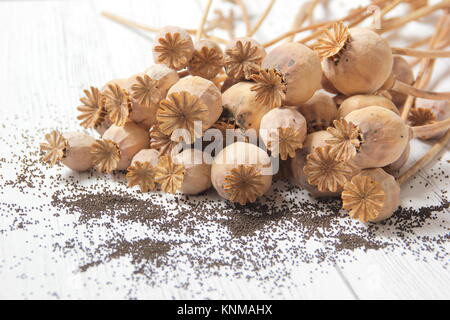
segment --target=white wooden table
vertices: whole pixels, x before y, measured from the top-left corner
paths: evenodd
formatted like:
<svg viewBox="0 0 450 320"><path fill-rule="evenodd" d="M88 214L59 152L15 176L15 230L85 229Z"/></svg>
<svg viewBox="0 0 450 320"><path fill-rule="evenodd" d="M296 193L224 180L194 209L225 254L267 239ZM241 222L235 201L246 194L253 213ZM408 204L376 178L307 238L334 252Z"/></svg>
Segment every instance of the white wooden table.
<svg viewBox="0 0 450 320"><path fill-rule="evenodd" d="M0 128L2 143L0 158L10 158L13 153L27 154L36 150L25 150L20 136L25 133L38 146L41 136L32 137L36 128L50 128L77 129L75 108L82 90L90 85L99 85L113 78L124 77L141 71L151 64L151 34L132 31L101 17L99 12L106 10L155 27L171 24L196 29L205 1L168 0L160 1L117 0L44 1L0 1L0 97L1 105ZM0 211L0 298L52 299L57 298L81 299L110 298L210 298L215 299L290 298L397 299L442 299L450 297L450 273L448 267L450 248L448 240L442 245L441 259L434 259L428 251L423 251L424 262L416 256L398 251L354 251L350 262L339 262L332 266L318 266L307 264L292 265L292 283L302 283L296 287L283 287L276 290L263 290L257 280L232 279L219 275L206 280L209 290L194 283L188 288L174 286L172 282L154 286L134 282L121 275L127 273L126 261L119 266L113 263L93 268L84 273L74 272L78 269L77 252L66 259L52 249L55 242L64 241L57 235L62 232L70 233L73 217L61 212L58 218L51 212L40 213L30 208L26 214L35 223L24 229L10 227L16 213L2 205ZM439 169L448 175L450 154L448 150L403 188L402 197L404 206L422 207L441 204L442 191L449 190L449 179L442 176L427 178L429 173ZM299 1L280 0L256 36L262 43L288 29ZM0 195L0 202L31 208L52 200L22 193L18 188L6 187ZM416 23L412 23L402 33L407 42L392 38L392 43L399 45L430 35L437 14ZM448 233L450 221L448 209L436 214L438 219L429 221L416 231L420 236ZM19 166L2 162L0 166L0 181L4 182L18 174ZM332 0L329 15L343 15L351 1ZM449 59L437 63L434 81L449 75L450 69ZM409 165L430 147L426 144L415 141ZM262 10L268 0L247 1L254 19ZM448 76L435 87L439 90L449 91L450 80ZM214 8L228 5L219 0L215 0ZM318 8L316 19L323 19L324 11ZM32 191L51 194L51 188ZM241 25L237 30L238 34L244 32ZM393 13L403 12L401 7ZM70 174L62 169L55 171Z"/></svg>

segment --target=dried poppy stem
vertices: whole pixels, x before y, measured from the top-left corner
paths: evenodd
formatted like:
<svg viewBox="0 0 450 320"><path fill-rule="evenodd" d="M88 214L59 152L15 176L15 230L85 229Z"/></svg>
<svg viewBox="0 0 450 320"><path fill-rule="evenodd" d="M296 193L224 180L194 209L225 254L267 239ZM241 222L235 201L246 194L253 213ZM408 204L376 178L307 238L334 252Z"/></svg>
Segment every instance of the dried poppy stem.
<svg viewBox="0 0 450 320"><path fill-rule="evenodd" d="M427 37L423 39L417 41L409 45L408 48L417 48L422 46L426 44L431 40L432 36L428 37Z"/></svg>
<svg viewBox="0 0 450 320"><path fill-rule="evenodd" d="M159 32L160 30L159 28L155 28L151 27L132 21L111 13L107 12L102 12L101 14L105 17L120 24L136 29L142 30L150 32ZM229 42L219 37L218 37L210 35L205 36L205 37L214 41L226 44ZM189 34L194 35L198 32L194 29L185 29Z"/></svg>
<svg viewBox="0 0 450 320"><path fill-rule="evenodd" d="M377 7L381 7L388 1L378 1L380 2L376 3L375 2L368 6L367 7L363 14L359 16L349 24L349 29L358 25L366 19L376 14L378 14L379 10L371 10L372 8ZM389 7L389 5L387 5L387 6L383 8L384 12L380 12L380 16L379 17L381 18L390 11L396 7Z"/></svg>
<svg viewBox="0 0 450 320"><path fill-rule="evenodd" d="M299 10L295 18L291 28L291 31L295 30L301 27L307 20L311 19L312 16L315 8L319 2L321 0L312 0L314 1L309 1L300 6ZM287 42L292 42L294 39L296 33L292 33L287 40L286 38Z"/></svg>
<svg viewBox="0 0 450 320"><path fill-rule="evenodd" d="M348 15L342 19L336 20L327 21L307 26L295 29L285 33L274 39L264 44L265 48L273 45L284 39L294 35L302 32L311 30L315 30L321 27L327 28L331 26L335 23L339 21L348 21L358 17L358 16L366 11L370 6L366 6L361 8L356 9ZM304 43L315 38L323 32L323 29L321 28L309 36L297 42ZM379 0L376 5L381 3L384 1Z"/></svg>
<svg viewBox="0 0 450 320"><path fill-rule="evenodd" d="M159 32L160 28L155 28L144 25L124 18L114 14L104 11L100 13L102 14L101 15L111 20L123 25L142 30L152 32ZM187 29L185 30L191 34L194 34L198 31L191 29Z"/></svg>
<svg viewBox="0 0 450 320"><path fill-rule="evenodd" d="M318 28L323 27L330 25L330 21L319 23L312 25L303 27L295 29L285 33L274 39L262 45L266 48L271 46L288 37L293 36L297 34L305 31L314 30Z"/></svg>
<svg viewBox="0 0 450 320"><path fill-rule="evenodd" d="M421 158L411 167L400 176L397 180L399 184L403 184L407 181L425 166L428 164L443 150L450 140L450 130L448 130L446 134L434 144L432 148L430 148L426 154Z"/></svg>
<svg viewBox="0 0 450 320"><path fill-rule="evenodd" d="M251 29L251 26L248 11L247 7L244 2L243 0L236 0L236 2L239 6L241 9L242 13L243 21L246 27L246 31L247 35L250 31Z"/></svg>
<svg viewBox="0 0 450 320"><path fill-rule="evenodd" d="M450 57L450 51L432 50L421 50L408 48L404 48L392 47L392 52L393 54L409 56L421 58L446 58Z"/></svg>
<svg viewBox="0 0 450 320"><path fill-rule="evenodd" d="M196 40L198 41L202 38L204 31L205 24L210 10L212 4L212 0L208 0L207 4L203 13L199 28L197 30L196 36Z"/></svg>
<svg viewBox="0 0 450 320"><path fill-rule="evenodd" d="M432 73L434 66L435 60L426 59L422 59L417 62L423 61L422 62L420 69L415 82L415 86L419 88L424 88L428 83ZM445 37L448 33L448 30L441 30L446 21L448 17L447 14L444 14L437 23L435 27L435 32L429 41L429 48L434 50L437 46L439 49L443 49L442 45L438 46L437 45L444 35ZM409 116L410 110L415 100L414 96L408 96L403 109L402 115L402 119L406 120ZM425 74L428 74L428 79L424 79Z"/></svg>
<svg viewBox="0 0 450 320"><path fill-rule="evenodd" d="M450 100L450 92L434 92L421 89L408 85L399 81L395 81L395 82L391 90L410 95L415 97L433 100Z"/></svg>
<svg viewBox="0 0 450 320"><path fill-rule="evenodd" d="M258 30L270 12L272 8L276 1L277 0L271 0L269 4L253 28L248 34L247 32L247 37L252 37Z"/></svg>
<svg viewBox="0 0 450 320"><path fill-rule="evenodd" d="M394 1L389 3L381 10L380 15L382 17L383 17L388 13L397 7L397 6L403 2L407 1L405 0L396 0Z"/></svg>
<svg viewBox="0 0 450 320"><path fill-rule="evenodd" d="M390 23L385 25L383 29L377 30L377 32L381 34L392 30L397 29L410 22L418 19L428 15L436 11L450 6L450 0L444 0L432 6L423 7L415 11L408 15L395 20Z"/></svg>
<svg viewBox="0 0 450 320"><path fill-rule="evenodd" d="M450 118L447 119L442 121L433 122L433 123L420 126L417 126L411 127L413 136L414 138L419 137L429 136L433 136L440 133L444 131L450 127Z"/></svg>

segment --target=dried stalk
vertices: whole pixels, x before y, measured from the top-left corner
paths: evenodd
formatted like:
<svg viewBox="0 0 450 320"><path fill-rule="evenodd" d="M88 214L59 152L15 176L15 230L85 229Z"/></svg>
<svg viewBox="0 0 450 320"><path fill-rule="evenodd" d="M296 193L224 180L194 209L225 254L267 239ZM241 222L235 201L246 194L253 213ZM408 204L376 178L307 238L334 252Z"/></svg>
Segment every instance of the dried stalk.
<svg viewBox="0 0 450 320"><path fill-rule="evenodd" d="M200 25L197 31L196 36L196 40L199 41L200 41L203 35L204 31L205 24L209 13L212 2L212 0L208 0L206 7L203 13L202 19L201 20Z"/></svg>
<svg viewBox="0 0 450 320"><path fill-rule="evenodd" d="M432 59L437 58L446 58L450 57L450 51L430 50L421 50L408 48L404 48L392 47L392 52L393 54L402 55L421 58L428 58Z"/></svg>
<svg viewBox="0 0 450 320"><path fill-rule="evenodd" d="M399 184L403 184L407 181L425 166L431 162L446 146L450 140L450 130L448 130L445 135L436 142L424 156L420 159L411 167L400 176L397 180Z"/></svg>
<svg viewBox="0 0 450 320"><path fill-rule="evenodd" d="M450 7L450 0L445 0L432 6L423 7L415 11L408 15L395 20L390 23L385 25L383 29L378 30L376 31L380 34L396 29L397 29L412 21L417 20L434 12L438 10L443 8Z"/></svg>
<svg viewBox="0 0 450 320"><path fill-rule="evenodd" d="M268 6L265 10L262 15L257 22L253 28L247 35L248 37L252 37L258 30L270 12L272 8L276 1L277 0L271 0Z"/></svg>
<svg viewBox="0 0 450 320"><path fill-rule="evenodd" d="M107 18L113 21L126 26L133 28L151 32L159 32L160 28L154 28L129 20L114 14L107 12L104 11L100 14ZM189 29L185 29L191 34L195 34L196 30Z"/></svg>
<svg viewBox="0 0 450 320"><path fill-rule="evenodd" d="M235 0L235 1L239 6L241 8L243 21L246 27L246 34L248 34L250 32L251 28L250 20L247 7L246 6L243 0Z"/></svg>
<svg viewBox="0 0 450 320"><path fill-rule="evenodd" d="M432 70L434 66L435 60L423 59L422 62L421 67L417 76L414 86L420 89L425 88L428 83L431 76ZM440 39L448 33L448 30L440 30L445 23L448 17L446 13L437 21L435 28L435 32L431 38L429 42L429 48L434 49ZM406 120L408 117L411 108L415 101L415 97L409 95L406 100L401 115L402 119ZM424 76L428 69L428 80L424 81Z"/></svg>

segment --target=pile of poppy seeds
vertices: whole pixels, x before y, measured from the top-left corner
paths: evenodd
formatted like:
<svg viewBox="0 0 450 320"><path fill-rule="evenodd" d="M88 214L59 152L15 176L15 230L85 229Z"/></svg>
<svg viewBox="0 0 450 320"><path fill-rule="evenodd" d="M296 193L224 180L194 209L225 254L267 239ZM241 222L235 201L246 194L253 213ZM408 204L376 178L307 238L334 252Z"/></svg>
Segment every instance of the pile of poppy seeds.
<svg viewBox="0 0 450 320"><path fill-rule="evenodd" d="M159 29L152 48L155 64L140 73L85 90L76 116L83 131L61 123L56 106L49 106L44 119L26 119L29 115L3 117L0 129L3 153L0 159L0 193L4 199L0 204L0 235L6 238L23 231L39 250L51 250L53 261L71 261L74 274L90 275L101 268L108 270L109 280L101 285L115 286L114 278L126 272L128 297L136 297L142 285L157 287L167 286L190 290L193 297L216 289L210 286L210 279L221 277L257 283L266 292L277 294L277 289L307 284L291 280L294 271L305 266L314 266L308 281L313 281L315 272L344 268L363 252L378 251L410 256L422 261L435 260L444 268L448 267L450 253L446 249L450 234L446 191L427 193L432 180L448 185L448 163L439 159L433 169L420 171L443 150L450 139L450 93L425 91L434 67L430 59L450 57L449 52L440 51L450 32L450 16L444 11L430 43L430 50L391 47L380 30L356 27L366 16L358 9L344 18L313 28L311 38L294 41L297 28L263 45L252 38L276 1L272 2L253 29L247 31L246 37L225 40L209 35L213 27L205 28L211 0L193 40L192 31L170 26ZM211 141L222 147L209 153L208 144L203 138L212 132L232 133L236 140L228 141L216 136ZM409 158L410 152L421 143L418 139L431 142L432 147L414 164ZM409 188L417 188L423 207L407 207ZM410 64L399 54L424 59L416 80ZM427 12L413 7L409 17L401 19L396 28L386 23L386 30L395 29ZM386 12L396 7L388 1L375 0ZM418 180L415 186L405 187L410 179ZM277 160L281 165L279 173L272 169ZM18 268L27 258L16 258ZM215 160L211 163L204 162L209 155ZM250 131L259 141L252 141Z"/></svg>

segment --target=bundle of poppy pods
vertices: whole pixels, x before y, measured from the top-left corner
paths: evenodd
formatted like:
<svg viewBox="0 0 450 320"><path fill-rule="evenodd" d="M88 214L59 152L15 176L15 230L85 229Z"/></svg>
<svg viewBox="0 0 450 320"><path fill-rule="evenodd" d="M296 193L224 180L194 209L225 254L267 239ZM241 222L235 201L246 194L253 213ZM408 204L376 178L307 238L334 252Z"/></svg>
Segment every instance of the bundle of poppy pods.
<svg viewBox="0 0 450 320"><path fill-rule="evenodd" d="M97 170L106 173L125 171L129 187L138 186L142 192L160 190L164 192L197 195L213 187L221 197L241 205L254 202L269 191L275 178L285 179L316 197L341 197L343 207L351 217L366 222L377 222L389 218L399 206L401 185L440 152L450 139L450 92L431 92L424 89L429 81L435 59L450 57L449 52L440 51L450 43L450 1L444 1L435 7L417 6L411 15L386 22L389 30L439 9L444 9L434 35L429 39L429 51L410 48L392 48L377 29L355 27L368 16L365 10L358 9L341 20L322 23L317 27L299 27L297 22L292 30L265 45L259 43L251 37L258 28L249 29L248 36L229 40L224 49L205 32L204 25L211 4L209 0L194 43L190 30L172 26L159 29L152 50L155 63L144 71L127 78L109 81L101 88L91 87L80 100L78 120L83 128L96 130L101 137L97 139L83 132L62 133L55 131L47 134L40 148L44 153L43 160L53 165L60 162L75 171ZM415 138L435 141L429 152L408 170L402 170L410 153L410 141ZM421 65L416 77L413 71L413 64L399 55L415 56ZM293 35L304 30L314 30L313 35L300 41L294 41ZM397 1L374 1L383 8L391 9ZM275 1L271 1L269 7L256 25L260 26ZM314 44L306 45L310 39L316 40ZM288 42L277 43L286 38Z"/></svg>

